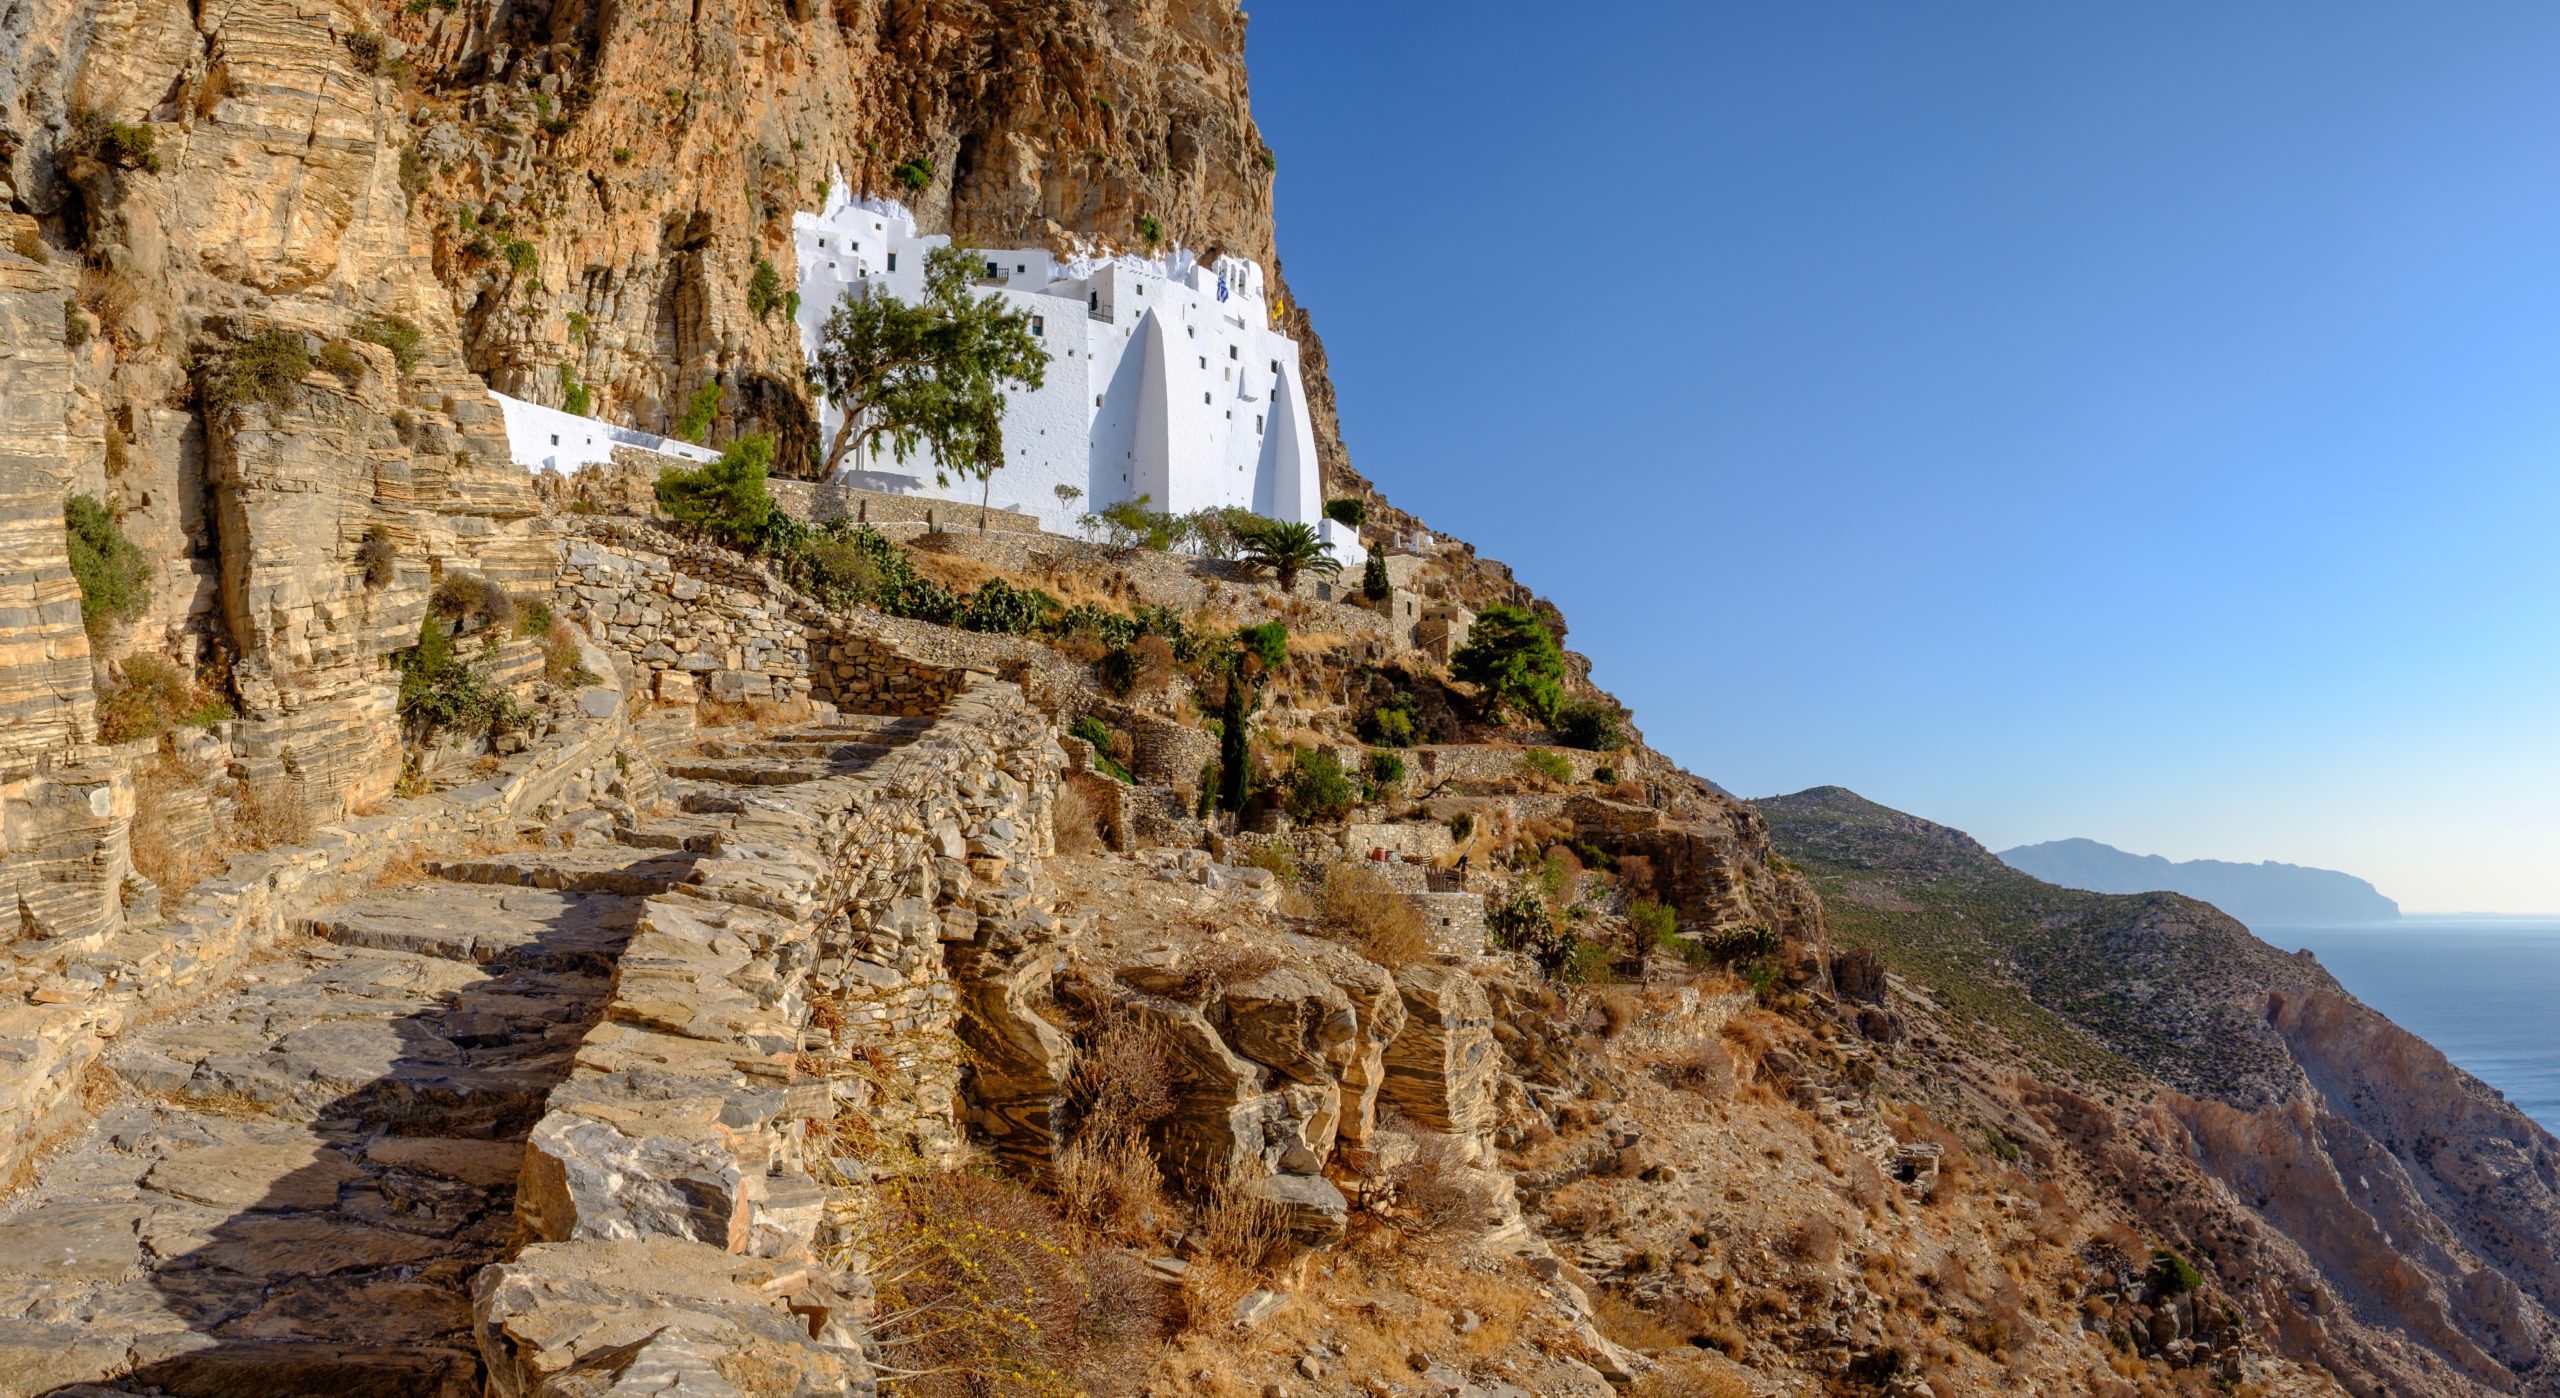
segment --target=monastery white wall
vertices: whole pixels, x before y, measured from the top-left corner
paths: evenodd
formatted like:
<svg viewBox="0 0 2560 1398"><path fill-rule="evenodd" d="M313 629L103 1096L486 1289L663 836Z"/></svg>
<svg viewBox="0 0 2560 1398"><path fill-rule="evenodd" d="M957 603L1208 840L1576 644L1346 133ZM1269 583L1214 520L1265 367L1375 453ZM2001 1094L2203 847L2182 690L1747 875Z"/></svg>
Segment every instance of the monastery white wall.
<svg viewBox="0 0 2560 1398"><path fill-rule="evenodd" d="M608 464L615 446L633 447L694 461L717 460L718 452L689 443L627 428L492 392L491 396L500 406L514 462L530 470L569 473L587 464Z"/></svg>
<svg viewBox="0 0 2560 1398"><path fill-rule="evenodd" d="M1051 359L1041 388L1009 394L1004 421L1007 463L988 484L989 503L1037 516L1052 532L1076 533L1078 515L1145 494L1155 509L1177 512L1232 505L1285 521L1312 523L1348 568L1364 561L1355 531L1322 520L1321 475L1295 342L1275 330L1263 269L1238 257L1207 264L1179 248L1161 257L1057 257L1045 249L984 250L981 290L1030 315ZM838 184L821 212L794 216L802 299L797 320L805 351L813 352L826 319L844 295L883 292L911 302L922 297L924 257L950 238L917 233L912 215L895 202L855 200ZM877 444L840 473L845 485L977 503L980 483L957 475L941 482L928 452L906 459ZM822 440L831 441L841 419L832 407L821 406ZM1082 493L1072 505L1057 498L1061 484Z"/></svg>

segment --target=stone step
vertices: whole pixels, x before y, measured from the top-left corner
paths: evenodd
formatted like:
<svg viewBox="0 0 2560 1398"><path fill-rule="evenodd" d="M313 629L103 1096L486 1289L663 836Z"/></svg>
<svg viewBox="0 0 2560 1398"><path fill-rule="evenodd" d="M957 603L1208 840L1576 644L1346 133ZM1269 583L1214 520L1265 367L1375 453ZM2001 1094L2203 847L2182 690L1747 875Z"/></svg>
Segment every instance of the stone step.
<svg viewBox="0 0 2560 1398"><path fill-rule="evenodd" d="M619 828L615 833L618 841L633 848L685 851L700 854L714 852L720 839L734 831L737 824L734 813L724 813L674 816L658 819L641 826Z"/></svg>
<svg viewBox="0 0 2560 1398"><path fill-rule="evenodd" d="M738 815L747 809L748 793L744 788L724 783L677 779L669 783L666 797L675 808L690 815Z"/></svg>
<svg viewBox="0 0 2560 1398"><path fill-rule="evenodd" d="M707 741L698 746L695 757L721 759L752 759L757 758L812 759L842 764L873 762L902 745L832 739L774 739L750 742Z"/></svg>
<svg viewBox="0 0 2560 1398"><path fill-rule="evenodd" d="M636 856L631 848L618 844L599 848L527 851L426 859L422 866L434 877L458 883L509 886L570 892L644 897L666 891L691 879L697 856L688 851L672 850Z"/></svg>
<svg viewBox="0 0 2560 1398"><path fill-rule="evenodd" d="M792 759L707 758L700 756L675 759L666 766L670 776L680 779L745 787L794 785L860 770L860 765L839 766L823 760Z"/></svg>
<svg viewBox="0 0 2560 1398"><path fill-rule="evenodd" d="M483 964L497 963L560 972L608 975L613 960L630 935L640 911L638 899L624 895L436 883L361 897L315 914L302 925L307 932L334 944Z"/></svg>
<svg viewBox="0 0 2560 1398"><path fill-rule="evenodd" d="M789 729L772 736L787 741L866 741L897 745L911 742L932 727L934 719L908 716L844 714L832 722Z"/></svg>

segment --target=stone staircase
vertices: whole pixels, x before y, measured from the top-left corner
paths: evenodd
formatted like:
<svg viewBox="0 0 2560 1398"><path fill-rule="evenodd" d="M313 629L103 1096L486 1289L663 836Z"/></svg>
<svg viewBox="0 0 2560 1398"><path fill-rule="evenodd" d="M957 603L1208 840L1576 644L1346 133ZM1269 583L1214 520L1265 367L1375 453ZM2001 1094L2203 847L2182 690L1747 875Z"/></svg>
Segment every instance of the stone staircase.
<svg viewBox="0 0 2560 1398"><path fill-rule="evenodd" d="M0 1209L0 1398L114 1398L125 1394L473 1398L484 1391L467 1286L474 1273L520 1247L514 1195L528 1133L612 996L618 958L648 898L697 880L695 868L773 788L858 771L924 731L921 721L853 717L774 737L644 723L618 800L559 816L538 848L432 850L378 887L298 919L299 933L253 964L237 984L186 1013L129 1031L110 1053L91 1128L37 1165L33 1185Z"/></svg>

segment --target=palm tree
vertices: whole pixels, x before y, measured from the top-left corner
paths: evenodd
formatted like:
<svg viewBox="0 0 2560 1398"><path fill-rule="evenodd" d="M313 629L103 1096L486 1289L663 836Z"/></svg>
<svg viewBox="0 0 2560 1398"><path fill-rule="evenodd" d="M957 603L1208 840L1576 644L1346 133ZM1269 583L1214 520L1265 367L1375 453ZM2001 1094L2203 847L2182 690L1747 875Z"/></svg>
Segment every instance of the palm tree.
<svg viewBox="0 0 2560 1398"><path fill-rule="evenodd" d="M1291 591L1301 571L1330 576L1341 571L1341 563L1331 555L1311 524L1266 522L1251 530L1243 540L1242 560L1250 565L1272 569L1282 592Z"/></svg>

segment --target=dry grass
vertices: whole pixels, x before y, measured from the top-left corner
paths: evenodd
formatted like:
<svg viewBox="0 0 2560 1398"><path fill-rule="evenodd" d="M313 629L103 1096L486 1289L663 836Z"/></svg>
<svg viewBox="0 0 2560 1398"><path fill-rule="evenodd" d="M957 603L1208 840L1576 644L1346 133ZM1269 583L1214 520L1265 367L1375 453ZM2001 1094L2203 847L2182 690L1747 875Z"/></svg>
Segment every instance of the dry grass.
<svg viewBox="0 0 2560 1398"><path fill-rule="evenodd" d="M1432 956L1424 919L1420 911L1381 874L1360 865L1336 865L1327 873L1319 906L1326 934L1358 949L1368 959L1391 970L1401 970L1428 960Z"/></svg>
<svg viewBox="0 0 2560 1398"><path fill-rule="evenodd" d="M1051 814L1054 843L1058 854L1080 854L1096 852L1106 847L1099 826L1099 814L1095 803L1087 793L1085 783L1093 779L1072 774L1060 782Z"/></svg>
<svg viewBox="0 0 2560 1398"><path fill-rule="evenodd" d="M1733 1055L1722 1043L1715 1040L1700 1040L1688 1048L1661 1060L1654 1065L1656 1072L1671 1086L1713 1100L1729 1096L1735 1085L1736 1071Z"/></svg>
<svg viewBox="0 0 2560 1398"><path fill-rule="evenodd" d="M262 851L305 843L312 837L313 821L303 795L303 784L299 779L285 778L271 786L244 780L237 784L230 834L232 841L241 848Z"/></svg>
<svg viewBox="0 0 2560 1398"><path fill-rule="evenodd" d="M1380 1122L1381 1155L1405 1157L1387 1179L1391 1201L1386 1213L1387 1223L1407 1249L1429 1253L1481 1237L1494 1219L1495 1198L1492 1189L1467 1166L1459 1143L1447 1135L1426 1130L1392 1114Z"/></svg>
<svg viewBox="0 0 2560 1398"><path fill-rule="evenodd" d="M1142 1136L1134 1132L1087 1132L1082 1132L1058 1152L1055 1163L1059 1207L1066 1220L1084 1236L1138 1246L1153 1245L1171 1216L1160 1165Z"/></svg>
<svg viewBox="0 0 2560 1398"><path fill-rule="evenodd" d="M183 793L197 788L204 774L190 771L175 759L161 753L136 771L134 785L135 811L128 838L134 870L160 888L165 898L181 894L221 863L213 850L187 847L178 840L175 824L176 807Z"/></svg>
<svg viewBox="0 0 2560 1398"><path fill-rule="evenodd" d="M1184 1277L1181 1296L1188 1326L1196 1329L1226 1326L1240 1300L1267 1281L1295 1251L1281 1207L1247 1188L1248 1178L1238 1169L1213 1179L1200 1206L1198 1223L1201 1251Z"/></svg>
<svg viewBox="0 0 2560 1398"><path fill-rule="evenodd" d="M1227 986L1247 983L1281 966L1281 958L1264 948L1235 943L1208 943L1194 949L1183 964L1183 981L1176 989L1174 997L1197 1007L1214 999Z"/></svg>

